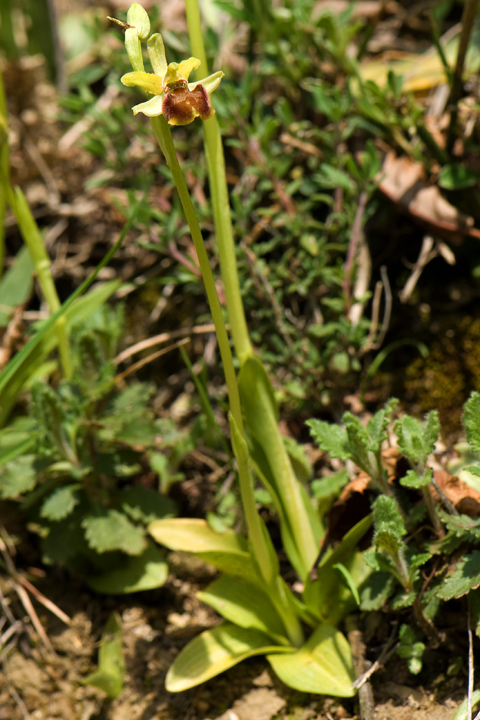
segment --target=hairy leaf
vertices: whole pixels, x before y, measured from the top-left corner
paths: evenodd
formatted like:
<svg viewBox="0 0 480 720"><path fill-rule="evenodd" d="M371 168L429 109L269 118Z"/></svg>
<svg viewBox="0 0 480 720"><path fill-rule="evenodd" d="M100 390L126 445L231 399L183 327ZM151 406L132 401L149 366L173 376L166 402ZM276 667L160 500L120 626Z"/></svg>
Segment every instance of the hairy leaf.
<svg viewBox="0 0 480 720"><path fill-rule="evenodd" d="M440 426L439 425L438 414L435 410L428 415L424 426L418 419L405 415L395 423L395 430L398 440L398 446L401 452L410 460L421 464L425 464L427 457L435 449L435 443L438 439Z"/></svg>
<svg viewBox="0 0 480 720"><path fill-rule="evenodd" d="M81 524L85 531L85 536L90 547L100 553L115 550L120 550L130 555L139 555L144 551L146 544L144 529L130 522L126 516L115 510L108 510L102 515L85 517Z"/></svg>
<svg viewBox="0 0 480 720"><path fill-rule="evenodd" d="M395 502L393 498L382 495L378 497L373 507L375 531L374 540L375 545L383 548L392 554L396 554L400 548L404 545L402 538L406 533L405 525Z"/></svg>
<svg viewBox="0 0 480 720"><path fill-rule="evenodd" d="M466 429L467 441L475 452L480 452L480 393L476 392L472 392L471 396L464 406L463 423Z"/></svg>
<svg viewBox="0 0 480 720"><path fill-rule="evenodd" d="M433 476L433 472L431 469L427 469L424 475L422 477L416 472L412 470L408 470L405 476L400 479L400 484L405 487L419 489L428 485L431 480Z"/></svg>
<svg viewBox="0 0 480 720"><path fill-rule="evenodd" d="M133 520L147 524L159 519L174 515L175 511L175 503L170 499L162 495L158 491L137 485L135 486L126 486L117 494L117 500L124 512Z"/></svg>
<svg viewBox="0 0 480 720"><path fill-rule="evenodd" d="M79 502L78 491L81 486L77 484L70 485L58 488L46 499L41 508L40 513L41 517L54 521L62 520L70 515L73 511L75 507Z"/></svg>
<svg viewBox="0 0 480 720"><path fill-rule="evenodd" d="M8 462L2 467L0 477L0 497L4 499L17 497L31 490L35 487L37 477L36 464L36 455L32 454L20 456Z"/></svg>
<svg viewBox="0 0 480 720"><path fill-rule="evenodd" d="M345 430L338 425L334 424L330 424L316 419L306 421L306 425L310 427L310 433L321 449L328 453L333 457L344 461L350 458L351 454Z"/></svg>
<svg viewBox="0 0 480 720"><path fill-rule="evenodd" d="M125 594L154 589L163 586L168 576L168 565L165 561L165 552L150 543L140 556L130 556L126 558L121 568L111 570L99 575L89 575L86 580L89 586L98 593L111 594Z"/></svg>
<svg viewBox="0 0 480 720"><path fill-rule="evenodd" d="M480 587L480 551L476 550L463 558L458 562L455 570L450 577L447 577L438 591L438 597L444 600L448 600L461 597L466 594L471 590Z"/></svg>

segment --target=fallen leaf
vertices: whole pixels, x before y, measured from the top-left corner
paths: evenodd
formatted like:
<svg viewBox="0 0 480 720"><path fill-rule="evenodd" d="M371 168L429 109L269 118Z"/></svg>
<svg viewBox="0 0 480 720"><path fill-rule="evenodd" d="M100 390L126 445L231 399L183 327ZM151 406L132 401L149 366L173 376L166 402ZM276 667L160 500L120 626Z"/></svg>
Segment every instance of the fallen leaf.
<svg viewBox="0 0 480 720"><path fill-rule="evenodd" d="M480 517L480 493L472 488L456 476L452 476L446 471L442 470L440 471L434 471L434 478L440 489L455 507L458 512L473 517ZM433 487L432 494L437 503L439 500L438 495Z"/></svg>
<svg viewBox="0 0 480 720"><path fill-rule="evenodd" d="M474 223L473 218L462 213L445 199L436 185L427 185L422 164L405 156L398 158L391 151L385 157L380 177L379 189L393 202L411 216L426 224L444 236L448 236L452 240L459 240L464 235L480 238L480 230L473 227Z"/></svg>
<svg viewBox="0 0 480 720"><path fill-rule="evenodd" d="M250 691L239 699L235 701L233 707L214 720L250 720L254 718L256 720L270 720L286 705L286 701L282 698L273 690L265 688L258 688Z"/></svg>

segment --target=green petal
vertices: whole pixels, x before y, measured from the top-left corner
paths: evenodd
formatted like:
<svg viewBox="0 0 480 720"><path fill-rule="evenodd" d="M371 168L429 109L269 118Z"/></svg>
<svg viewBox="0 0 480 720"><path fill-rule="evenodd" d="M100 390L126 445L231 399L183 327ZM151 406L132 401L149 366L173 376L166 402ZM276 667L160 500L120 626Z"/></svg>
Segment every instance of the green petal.
<svg viewBox="0 0 480 720"><path fill-rule="evenodd" d="M131 72L126 74L121 78L121 82L128 87L139 86L151 95L159 95L163 93L162 80L156 75L151 73L141 72Z"/></svg>
<svg viewBox="0 0 480 720"><path fill-rule="evenodd" d="M150 37L147 44L148 52L150 61L155 74L163 81L167 68L167 64L164 44L163 39L160 33L156 33Z"/></svg>
<svg viewBox="0 0 480 720"><path fill-rule="evenodd" d="M149 117L155 117L161 115L162 111L163 95L156 95L156 96L145 102L137 105L132 108L134 115L140 112L144 114Z"/></svg>
<svg viewBox="0 0 480 720"><path fill-rule="evenodd" d="M218 87L224 75L223 71L219 71L215 73L200 81L188 84L189 90L192 91L195 87L202 84L209 95Z"/></svg>

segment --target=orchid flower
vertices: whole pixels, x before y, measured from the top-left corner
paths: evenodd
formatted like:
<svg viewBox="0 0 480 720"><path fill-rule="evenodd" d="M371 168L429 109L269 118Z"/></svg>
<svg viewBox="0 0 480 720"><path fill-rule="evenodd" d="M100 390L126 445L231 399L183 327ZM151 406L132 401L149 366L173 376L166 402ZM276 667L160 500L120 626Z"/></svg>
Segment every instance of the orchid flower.
<svg viewBox="0 0 480 720"><path fill-rule="evenodd" d="M198 82L188 83L188 79L191 72L199 67L201 61L193 57L178 63L173 62L167 65L163 40L160 34L156 33L149 38L147 45L150 60L154 73L149 73L140 71L136 71L125 74L121 79L122 84L130 87L139 86L153 97L147 101L137 105L132 108L135 115L140 112L149 117L163 115L170 125L188 125L197 117L205 120L213 116L214 112L210 100L210 95L219 85L224 73L219 71Z"/></svg>

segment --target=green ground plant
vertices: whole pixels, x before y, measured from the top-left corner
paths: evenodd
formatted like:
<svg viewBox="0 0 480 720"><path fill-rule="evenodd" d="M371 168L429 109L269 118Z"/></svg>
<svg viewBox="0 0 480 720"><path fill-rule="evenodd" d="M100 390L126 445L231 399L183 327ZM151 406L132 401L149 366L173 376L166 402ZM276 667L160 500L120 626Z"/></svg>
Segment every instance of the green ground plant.
<svg viewBox="0 0 480 720"><path fill-rule="evenodd" d="M186 550L215 565L224 574L200 595L227 619L218 627L203 633L186 646L167 673L167 688L175 692L197 685L251 655L265 654L280 679L298 690L347 696L352 694L352 664L348 643L336 627L355 602L380 605L395 591L394 607L413 607L417 619L425 631L435 633L430 619L420 601L420 568L432 559L431 553L413 550L404 543L409 517L389 483L381 454L396 402L376 414L366 428L350 413L344 417L345 429L312 420L312 427L321 447L342 460L350 459L368 474L381 492L373 506L374 550L365 555L355 548L372 523L370 516L353 528L333 552L319 558L315 569L315 547L325 534L308 493L294 472L295 451L286 446L278 428L278 417L271 384L261 361L253 353L246 324L237 271L220 130L209 98L224 76L221 71L207 77L207 64L196 1L187 0L186 5L192 51L199 57L167 64L163 40L157 32L150 37L150 20L141 6L134 2L127 15L127 22L116 21L125 31L125 46L134 71L121 77L124 85L141 87L150 99L134 106L133 112L147 115L178 190L196 250L217 334L229 396L231 439L237 465L241 496L248 532L247 542L237 532L214 533L203 520L159 520L149 527L154 538L171 549ZM177 157L169 126L188 125L198 116L204 121L204 137L219 257L233 344L240 369L238 381L213 277L197 217ZM352 94L365 117L388 133L399 146L416 152L427 143L435 151L435 143L421 123L421 112L401 97L401 84L391 75L384 95L374 84L363 84ZM406 415L395 424L399 448L413 467L400 484L420 490L436 535L441 537L443 529L431 496L432 472L425 466L439 432L438 417L432 412L424 426ZM294 594L281 577L277 557L256 507L252 470L270 494L279 518L284 551L305 587L300 598ZM345 169L356 179L360 193L356 204L365 204L379 168L374 147L368 146L361 162L346 154L343 167L325 163L320 167L323 186L340 188L346 193L353 188ZM316 98L325 114L339 122L345 111L343 100L333 89L329 94L317 89ZM421 647L404 631L404 652L414 672L420 669ZM344 295L352 301L349 257L343 282ZM141 43L148 40L148 55L154 73L145 72ZM355 68L337 42L337 58L355 75ZM405 136L412 123L421 128L413 144ZM327 21L322 28L330 37L336 28ZM265 11L267 22L274 17L272 8ZM188 82L191 71L198 73L196 82ZM305 642L304 626L310 627L311 635ZM275 29L269 28L269 37L275 38ZM392 109L389 93L397 100Z"/></svg>
<svg viewBox="0 0 480 720"><path fill-rule="evenodd" d="M1 499L20 501L22 510L28 516L30 527L40 535L43 561L48 564L60 564L83 575L90 586L98 592L123 593L155 588L165 583L168 571L164 555L146 536L146 527L152 520L172 516L175 511L174 503L156 489L133 482L152 464L168 471L168 462L158 447L157 437L169 434L165 421L156 421L148 405L154 389L150 383L133 383L121 390L117 386L114 358L123 324L120 315L106 307L90 316L88 322L74 326L69 340L74 380L63 379L56 389L41 379L31 382L31 415L18 417L0 436Z"/></svg>

